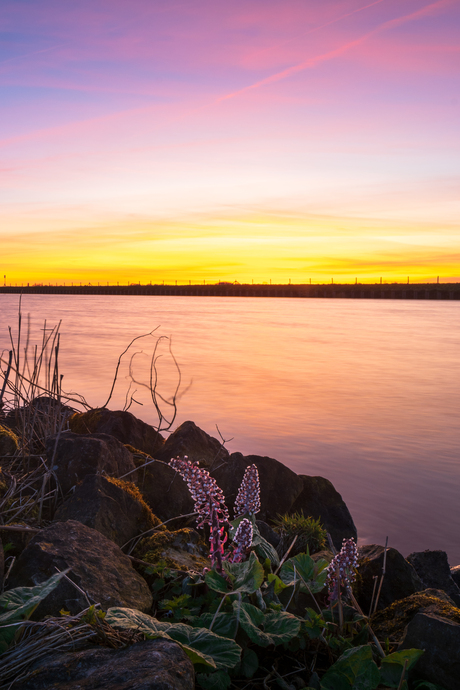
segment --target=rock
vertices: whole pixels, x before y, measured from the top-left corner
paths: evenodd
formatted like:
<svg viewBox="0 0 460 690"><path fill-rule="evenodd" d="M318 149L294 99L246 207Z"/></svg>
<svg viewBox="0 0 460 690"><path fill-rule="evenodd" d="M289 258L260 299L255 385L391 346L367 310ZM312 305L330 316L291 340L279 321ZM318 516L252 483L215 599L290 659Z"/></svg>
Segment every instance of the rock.
<svg viewBox="0 0 460 690"><path fill-rule="evenodd" d="M268 522L277 518L277 516L291 511L293 505L303 489L303 480L291 470L275 459L268 457L263 457L254 455L244 456L240 453L233 453L216 468L210 472L224 493L232 517L232 510L245 470L249 465L256 464L259 473L261 509L257 515L258 519Z"/></svg>
<svg viewBox="0 0 460 690"><path fill-rule="evenodd" d="M46 451L48 460L55 472L63 493L67 493L72 487L84 479L86 475L103 474L119 477L135 469L135 467L131 453L115 438L106 434L97 434L81 435L70 432L64 432L60 437L54 436L47 439L46 444ZM131 474L130 479L135 477Z"/></svg>
<svg viewBox="0 0 460 690"><path fill-rule="evenodd" d="M416 614L407 627L402 641L397 650L416 648L426 650L418 661L410 675L413 680L426 680L441 686L446 690L458 690L459 686L460 666L460 623L440 617L432 613L421 613Z"/></svg>
<svg viewBox="0 0 460 690"><path fill-rule="evenodd" d="M50 654L43 660L34 664L28 679L14 683L15 690L93 690L177 690L193 690L195 686L193 665L178 643L162 639L155 639L138 642L126 648L120 649L112 649L101 647L83 650L76 653Z"/></svg>
<svg viewBox="0 0 460 690"><path fill-rule="evenodd" d="M87 475L81 484L77 485L74 492L57 510L54 517L54 521L64 522L70 520L75 520L98 531L112 541L121 546L140 534L159 524L160 520L154 516L151 510L134 484L123 480L110 479L100 475Z"/></svg>
<svg viewBox="0 0 460 690"><path fill-rule="evenodd" d="M145 581L134 569L129 558L121 552L120 548L97 531L73 520L52 524L35 535L16 562L8 582L10 588L37 585L56 573L57 569L61 571L70 568L69 576L88 596L91 603L100 603L103 609L115 606L134 608L147 613L152 604L152 596ZM38 620L47 615L58 616L60 610L64 609L75 615L88 606L85 596L66 580L62 579L57 587L38 607L34 614L34 619Z"/></svg>
<svg viewBox="0 0 460 690"><path fill-rule="evenodd" d="M280 535L274 530L265 522L261 520L256 520L256 524L262 537L272 545L276 549L280 541Z"/></svg>
<svg viewBox="0 0 460 690"><path fill-rule="evenodd" d="M69 427L71 431L80 434L108 434L114 437L123 444L127 444L153 457L157 457L157 452L162 448L164 440L154 427L137 418L128 411L112 411L105 408L99 408L83 413L75 413L69 420Z"/></svg>
<svg viewBox="0 0 460 690"><path fill-rule="evenodd" d="M460 586L460 565L458 565L450 568L450 573L452 578L459 588Z"/></svg>
<svg viewBox="0 0 460 690"><path fill-rule="evenodd" d="M458 586L451 577L451 572L446 552L439 550L426 550L422 552L414 552L407 556L407 560L414 568L426 588L434 588L443 590L450 596L457 606L460 606L460 590Z"/></svg>
<svg viewBox="0 0 460 690"><path fill-rule="evenodd" d="M320 521L330 535L336 549L341 550L343 539L352 538L357 541L357 531L350 513L345 503L330 481L320 476L313 476L299 475L303 482L303 489L291 509L292 512L299 512Z"/></svg>
<svg viewBox="0 0 460 690"><path fill-rule="evenodd" d="M0 425L0 463L2 462L5 456L11 456L15 454L19 447L19 440L15 433L11 429L4 425Z"/></svg>
<svg viewBox="0 0 460 690"><path fill-rule="evenodd" d="M183 528L175 531L166 530L155 532L152 536L144 538L136 547L135 556L148 563L156 564L160 561L164 561L167 567L176 570L192 570L196 572L202 572L205 567L210 569L211 565L209 558L209 546L198 532L191 528Z"/></svg>
<svg viewBox="0 0 460 690"><path fill-rule="evenodd" d="M441 590L431 589L426 589L399 600L382 610L378 611L372 618L372 628L380 640L388 639L394 645L399 645L402 641L407 627L417 613L425 613L460 623L460 613L448 595Z"/></svg>
<svg viewBox="0 0 460 690"><path fill-rule="evenodd" d="M201 466L210 469L217 466L222 460L228 459L229 455L228 451L223 447L221 442L209 435L198 427L191 421L187 421L182 424L171 434L155 457L168 463L173 458L187 456L190 461L195 462L199 462Z"/></svg>
<svg viewBox="0 0 460 690"><path fill-rule="evenodd" d="M144 498L156 516L162 521L175 517L188 514L194 512L194 503L184 480L174 469L164 462L157 461L139 472L140 476L138 484Z"/></svg>
<svg viewBox="0 0 460 690"><path fill-rule="evenodd" d="M386 556L386 572L384 577L377 608L384 609L395 601L406 597L425 588L414 569L395 548L388 548ZM373 544L359 547L358 577L353 589L357 600L366 615L369 612L374 586L374 576L378 576L377 583L378 588L382 571L384 552L384 547Z"/></svg>

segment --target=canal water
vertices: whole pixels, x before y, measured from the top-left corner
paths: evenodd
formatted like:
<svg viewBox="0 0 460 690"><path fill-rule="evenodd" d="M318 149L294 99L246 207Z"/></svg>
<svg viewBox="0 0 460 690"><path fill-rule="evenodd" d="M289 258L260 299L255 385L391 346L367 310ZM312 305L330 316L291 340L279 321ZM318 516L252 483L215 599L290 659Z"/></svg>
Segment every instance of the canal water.
<svg viewBox="0 0 460 690"><path fill-rule="evenodd" d="M152 356L156 348L157 391L168 401L178 382L172 351L182 374L173 429L189 418L211 435L222 435L229 450L275 457L298 473L323 476L331 480L346 502L356 523L361 543L385 543L385 538L405 555L417 549L446 549L451 565L460 564L460 452L460 303L449 301L279 299L160 296L112 296L28 295L22 299L23 320L31 314L31 343L40 342L45 318L48 327L62 321L60 365L65 390L81 393L93 407L106 403L119 357L133 338L154 331L152 335L137 339L123 357L110 408L119 409L131 401L130 412L152 424L157 420L148 388ZM17 333L18 295L0 295L0 348L9 349L8 325ZM164 413L169 416L172 407L164 403Z"/></svg>

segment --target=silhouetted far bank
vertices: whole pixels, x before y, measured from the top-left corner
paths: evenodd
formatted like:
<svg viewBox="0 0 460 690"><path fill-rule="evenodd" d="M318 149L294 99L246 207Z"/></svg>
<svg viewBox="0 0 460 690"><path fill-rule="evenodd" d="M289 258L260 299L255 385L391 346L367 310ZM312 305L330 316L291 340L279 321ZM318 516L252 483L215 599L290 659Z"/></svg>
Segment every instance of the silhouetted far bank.
<svg viewBox="0 0 460 690"><path fill-rule="evenodd" d="M102 286L89 285L73 286L58 285L8 286L0 287L0 294L39 294L98 295L133 295L225 297L305 298L391 299L460 300L460 283L398 284L328 284L304 285L230 284L193 285L148 285Z"/></svg>

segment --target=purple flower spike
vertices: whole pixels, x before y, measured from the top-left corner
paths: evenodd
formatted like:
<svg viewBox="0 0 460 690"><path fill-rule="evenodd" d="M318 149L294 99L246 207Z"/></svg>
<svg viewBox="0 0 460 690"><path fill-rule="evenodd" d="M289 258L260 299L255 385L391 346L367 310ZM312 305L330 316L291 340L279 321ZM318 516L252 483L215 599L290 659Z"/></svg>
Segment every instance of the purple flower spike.
<svg viewBox="0 0 460 690"><path fill-rule="evenodd" d="M260 491L258 470L255 464L246 467L243 479L241 483L235 503L234 508L235 518L245 514L255 514L260 511Z"/></svg>
<svg viewBox="0 0 460 690"><path fill-rule="evenodd" d="M356 580L355 571L358 563L357 548L356 544L353 539L344 539L341 550L332 560L327 570L328 574L327 579L330 603L338 599L339 589L343 590L344 594L348 594L352 584ZM337 578L337 567L339 572Z"/></svg>
<svg viewBox="0 0 460 690"><path fill-rule="evenodd" d="M245 559L252 544L253 534L253 527L251 521L246 518L244 518L240 523L234 535L234 541L237 545L230 558L231 561L237 563L241 562Z"/></svg>
<svg viewBox="0 0 460 690"><path fill-rule="evenodd" d="M195 510L198 514L197 522L197 526L201 528L205 524L213 525L213 514L215 514L218 523L225 523L229 521L229 517L228 510L225 504L225 498L222 491L217 485L216 481L211 477L208 471L191 462L186 457L183 459L179 458L171 459L169 465L178 472L186 482L192 497L195 503Z"/></svg>

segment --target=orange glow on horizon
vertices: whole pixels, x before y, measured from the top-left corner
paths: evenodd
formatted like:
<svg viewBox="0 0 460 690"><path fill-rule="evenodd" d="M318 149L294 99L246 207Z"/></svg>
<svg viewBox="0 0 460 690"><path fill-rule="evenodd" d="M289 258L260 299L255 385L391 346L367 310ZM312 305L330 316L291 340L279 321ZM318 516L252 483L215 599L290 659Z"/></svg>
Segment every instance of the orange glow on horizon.
<svg viewBox="0 0 460 690"><path fill-rule="evenodd" d="M432 282L439 278L446 283L459 280L460 245L456 228L447 226L441 231L429 224L417 229L406 224L362 219L277 214L272 212L258 215L234 216L173 221L169 220L127 219L85 226L77 225L47 233L31 232L10 233L3 238L1 275L6 275L6 284L111 284L177 284L227 281L231 282L288 284L343 282L377 283L381 279L387 282Z"/></svg>

